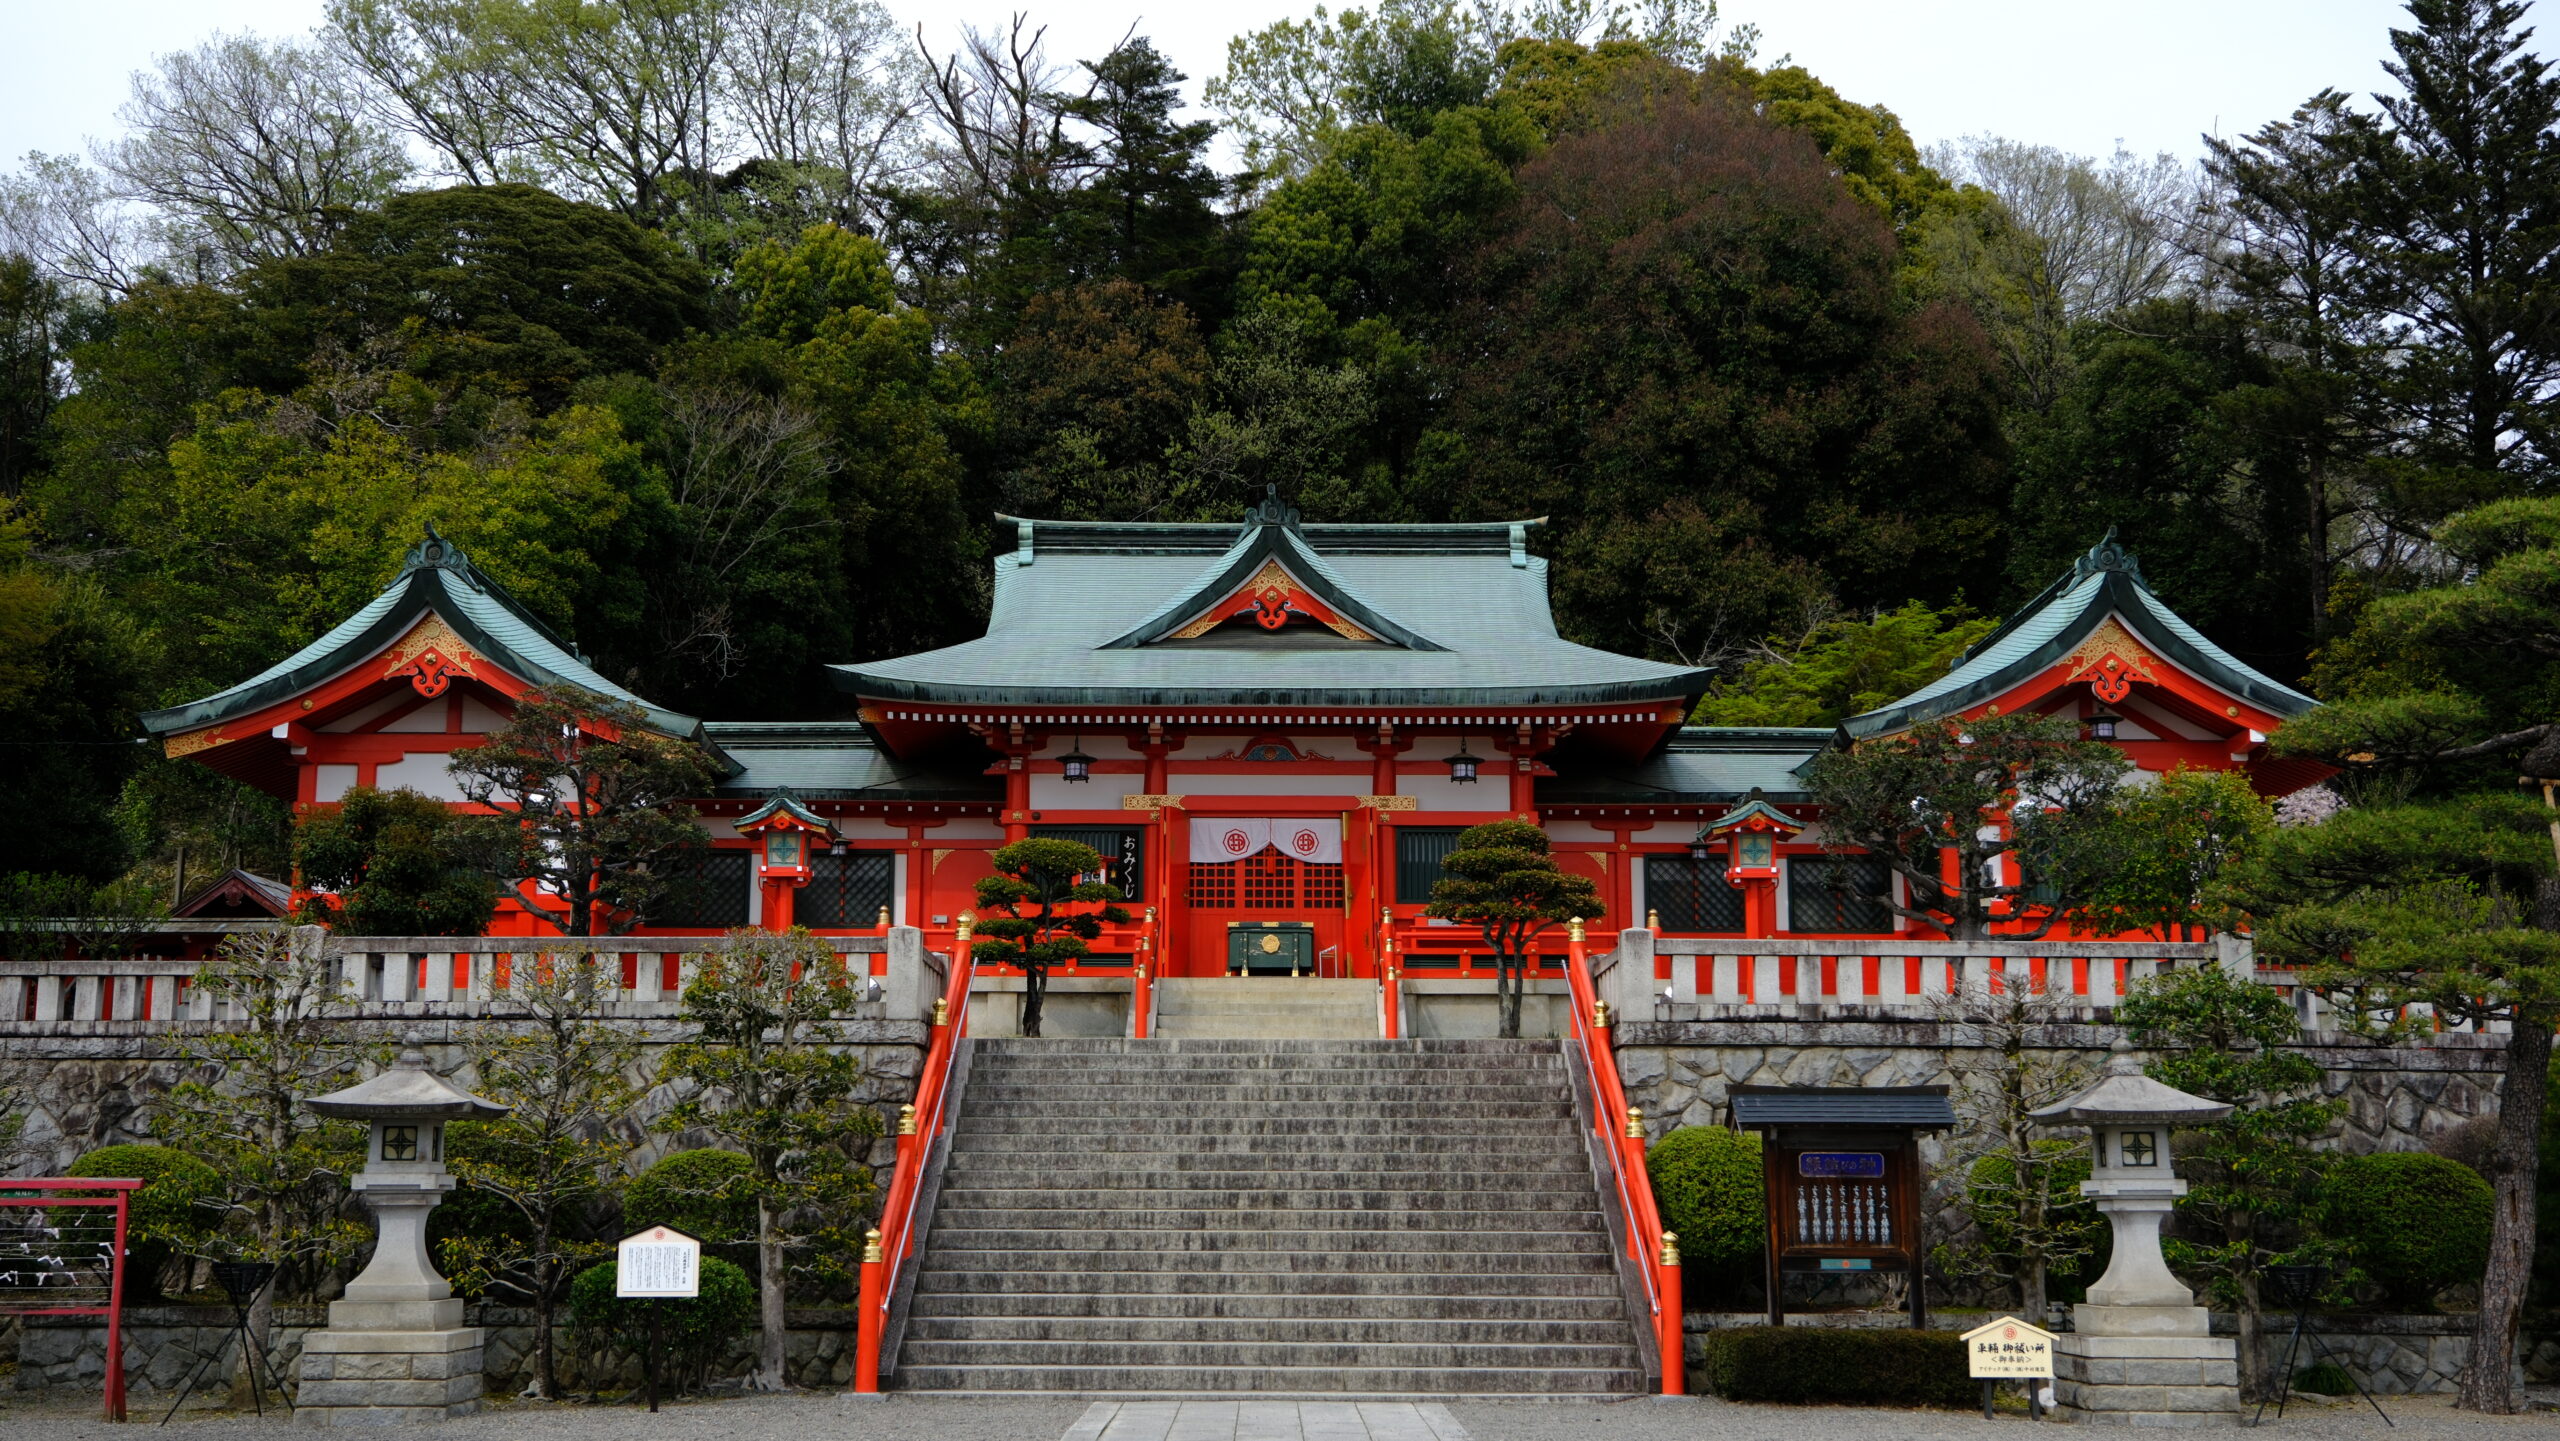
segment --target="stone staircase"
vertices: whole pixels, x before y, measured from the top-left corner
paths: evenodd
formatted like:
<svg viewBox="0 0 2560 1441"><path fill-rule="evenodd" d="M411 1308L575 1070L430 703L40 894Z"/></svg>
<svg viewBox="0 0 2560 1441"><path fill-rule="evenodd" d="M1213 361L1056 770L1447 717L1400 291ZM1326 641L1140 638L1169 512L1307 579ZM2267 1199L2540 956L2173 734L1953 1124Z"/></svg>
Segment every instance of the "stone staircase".
<svg viewBox="0 0 2560 1441"><path fill-rule="evenodd" d="M1146 1395L1256 1394L1277 1396L1626 1395L1642 1389L1640 1362L1554 1041L1231 1039L979 1041L894 1377L903 1390Z"/></svg>
<svg viewBox="0 0 2560 1441"><path fill-rule="evenodd" d="M1372 1039L1380 1036L1379 987L1375 980L1297 977L1212 977L1157 979L1154 1035L1164 1039Z"/></svg>

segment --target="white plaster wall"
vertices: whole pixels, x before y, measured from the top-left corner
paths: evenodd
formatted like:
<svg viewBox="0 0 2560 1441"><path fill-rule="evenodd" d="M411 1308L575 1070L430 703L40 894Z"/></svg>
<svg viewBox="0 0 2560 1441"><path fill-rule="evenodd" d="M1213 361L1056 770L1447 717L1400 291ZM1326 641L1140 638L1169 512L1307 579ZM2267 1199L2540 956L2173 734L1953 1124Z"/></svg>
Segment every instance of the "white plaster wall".
<svg viewBox="0 0 2560 1441"><path fill-rule="evenodd" d="M437 799L460 802L465 797L449 770L450 751L409 752L399 762L378 766L376 770L376 786L381 789L407 788Z"/></svg>

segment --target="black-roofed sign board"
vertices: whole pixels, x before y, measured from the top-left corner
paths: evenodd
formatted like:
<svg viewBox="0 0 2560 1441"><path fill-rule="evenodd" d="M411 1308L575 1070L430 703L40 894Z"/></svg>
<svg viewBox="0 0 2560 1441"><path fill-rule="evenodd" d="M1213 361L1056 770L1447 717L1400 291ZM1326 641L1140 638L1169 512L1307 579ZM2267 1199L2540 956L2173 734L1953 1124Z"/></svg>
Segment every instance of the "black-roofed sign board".
<svg viewBox="0 0 2560 1441"><path fill-rule="evenodd" d="M1782 1324L1788 1275L1882 1271L1907 1273L1914 1326L1925 1325L1919 1205L1924 1180L1916 1140L1918 1133L1947 1129L1955 1122L1944 1087L1838 1088L1737 1086L1729 1094L1734 1126L1761 1133L1768 1246L1767 1284L1771 1324Z"/></svg>

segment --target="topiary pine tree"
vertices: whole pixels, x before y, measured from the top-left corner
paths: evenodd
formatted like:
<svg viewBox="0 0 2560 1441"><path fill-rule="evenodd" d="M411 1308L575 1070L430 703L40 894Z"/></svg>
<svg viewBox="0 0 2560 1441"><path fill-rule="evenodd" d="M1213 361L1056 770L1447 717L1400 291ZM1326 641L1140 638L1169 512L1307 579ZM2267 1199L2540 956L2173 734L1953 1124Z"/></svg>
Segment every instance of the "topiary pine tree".
<svg viewBox="0 0 2560 1441"><path fill-rule="evenodd" d="M1103 923L1124 924L1131 920L1119 888L1092 878L1105 870L1102 856L1088 845L1057 838L1032 837L995 850L989 861L996 873L978 880L975 888L979 914L972 954L975 964L1019 966L1026 978L1020 1028L1023 1036L1038 1037L1049 969L1087 954Z"/></svg>
<svg viewBox="0 0 2560 1441"><path fill-rule="evenodd" d="M1530 944L1541 932L1572 919L1594 920L1603 912L1600 897L1591 880L1561 872L1552 856L1547 835L1527 821L1503 820L1467 828L1442 863L1443 877L1434 887L1426 915L1477 925L1496 962L1501 1037L1519 1036Z"/></svg>

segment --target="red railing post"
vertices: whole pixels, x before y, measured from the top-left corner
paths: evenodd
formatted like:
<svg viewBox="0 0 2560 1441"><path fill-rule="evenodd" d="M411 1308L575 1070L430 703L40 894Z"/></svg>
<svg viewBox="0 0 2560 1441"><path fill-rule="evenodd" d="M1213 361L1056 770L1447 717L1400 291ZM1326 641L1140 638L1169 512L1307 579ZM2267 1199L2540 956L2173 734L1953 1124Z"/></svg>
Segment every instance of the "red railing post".
<svg viewBox="0 0 2560 1441"><path fill-rule="evenodd" d="M1675 1235L1662 1229L1644 1163L1644 1139L1641 1113L1626 1105L1608 1033L1612 1018L1591 977L1583 922L1577 917L1570 922L1568 976L1573 1034L1581 1047L1594 1109L1594 1126L1611 1168L1627 1236L1629 1257L1644 1281L1661 1364L1661 1395L1685 1395L1680 1282Z"/></svg>
<svg viewBox="0 0 2560 1441"><path fill-rule="evenodd" d="M880 1349L888 1299L887 1266L881 1230L875 1227L867 1232L860 1267L858 1334L854 1389L857 1394L878 1395ZM905 1145L901 1140L902 1171Z"/></svg>
<svg viewBox="0 0 2560 1441"><path fill-rule="evenodd" d="M105 1419L120 1423L126 1420L125 1378L121 1346L121 1313L126 1269L129 1258L127 1235L131 1192L119 1189L114 1196L114 1233L105 1361L103 1380Z"/></svg>
<svg viewBox="0 0 2560 1441"><path fill-rule="evenodd" d="M1381 907L1379 963L1382 1036L1387 1039L1400 1039L1400 971L1397 962L1391 909Z"/></svg>
<svg viewBox="0 0 2560 1441"><path fill-rule="evenodd" d="M1157 928L1155 907L1148 906L1139 938L1133 984L1132 1037L1138 1039L1148 1039L1151 1008L1151 967Z"/></svg>

